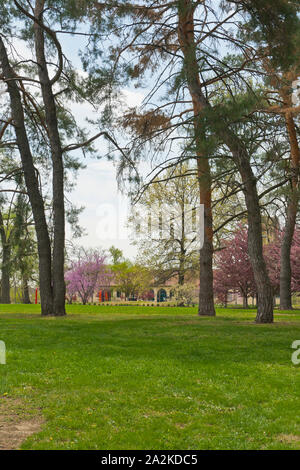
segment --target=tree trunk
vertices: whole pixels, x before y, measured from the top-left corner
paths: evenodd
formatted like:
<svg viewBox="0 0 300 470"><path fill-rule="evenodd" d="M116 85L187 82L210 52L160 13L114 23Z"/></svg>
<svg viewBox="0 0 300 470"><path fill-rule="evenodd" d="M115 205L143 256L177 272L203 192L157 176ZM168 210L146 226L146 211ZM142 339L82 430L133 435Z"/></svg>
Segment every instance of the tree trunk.
<svg viewBox="0 0 300 470"><path fill-rule="evenodd" d="M180 266L179 270L178 279L178 284L182 286L183 285L184 285L185 276L184 272L181 268Z"/></svg>
<svg viewBox="0 0 300 470"><path fill-rule="evenodd" d="M7 236L4 224L4 220L2 215L2 211L0 211L0 232L2 248L2 258L1 275L2 273L1 282L1 303L7 304L11 304L10 293L10 276L11 248Z"/></svg>
<svg viewBox="0 0 300 470"><path fill-rule="evenodd" d="M292 278L291 263L291 248L295 229L297 212L299 200L299 179L300 151L297 136L295 123L292 116L289 112L286 116L286 124L288 132L291 151L291 168L292 172L291 185L291 195L289 195L286 218L286 224L284 229L284 233L281 245L280 266L280 308L283 310L292 310L292 304L291 279Z"/></svg>
<svg viewBox="0 0 300 470"><path fill-rule="evenodd" d="M248 297L247 295L243 295L243 308L246 309L248 308Z"/></svg>
<svg viewBox="0 0 300 470"><path fill-rule="evenodd" d="M178 279L178 284L180 285L184 285L185 279L185 259L186 257L185 240L185 200L183 199L181 207L181 229L180 250L179 264Z"/></svg>
<svg viewBox="0 0 300 470"><path fill-rule="evenodd" d="M194 133L197 157L197 165L200 196L200 204L204 204L204 242L200 252L200 285L198 315L215 316L213 288L213 272L212 268L213 246L212 212L211 199L211 178L209 158L205 153L204 145L205 137L202 127L201 116L201 112L204 107L199 76L194 35L194 7L189 0L184 0L179 4L178 15L178 38L184 57L184 64L188 87L193 103L194 117Z"/></svg>
<svg viewBox="0 0 300 470"><path fill-rule="evenodd" d="M292 275L291 266L291 249L295 227L296 221L296 214L294 210L293 203L289 201L287 211L287 217L286 224L284 229L284 233L281 244L280 259L280 308L283 310L292 310L292 303L291 280Z"/></svg>
<svg viewBox="0 0 300 470"><path fill-rule="evenodd" d="M230 150L240 173L244 187L243 189L248 215L248 247L249 255L254 275L257 291L257 300L258 298L256 323L273 323L273 291L268 274L266 265L263 254L262 231L261 217L258 193L257 192L256 180L252 170L248 153L240 139L233 134L229 128L222 132L223 140Z"/></svg>
<svg viewBox="0 0 300 470"><path fill-rule="evenodd" d="M55 100L52 88L54 82L50 80L45 55L45 47L44 30L36 21L34 25L36 57L38 64L38 72L41 85L43 99L45 110L45 115L48 131L51 151L53 170L53 179L52 183L53 187L53 210L54 232L53 257L53 311L54 315L59 316L65 315L65 282L64 278L65 242L65 218L64 195L64 176L63 153L59 134ZM35 8L35 17L41 24L43 20L44 0L37 0Z"/></svg>
<svg viewBox="0 0 300 470"><path fill-rule="evenodd" d="M23 276L23 287L22 285L23 293L23 303L26 304L31 304L31 302L29 292L28 280L26 276Z"/></svg>
<svg viewBox="0 0 300 470"><path fill-rule="evenodd" d="M1 290L1 303L5 304L9 304L11 303L10 292L10 276L11 252L11 248L9 244L5 243L2 247L2 266L1 271L2 275Z"/></svg>
<svg viewBox="0 0 300 470"><path fill-rule="evenodd" d="M242 178L245 198L248 214L248 248L258 293L258 308L256 320L259 324L273 322L273 298L272 289L263 255L261 217L256 182L250 163L250 157L243 143L224 122L224 128L216 128L216 133L229 148ZM198 64L196 54L196 46L194 36L194 12L195 4L189 0L180 0L178 13L179 21L178 35L181 47L185 60L186 75L190 93L192 97L195 115L200 117L196 121L199 126L199 132L201 132L200 118L202 111L211 107L203 93L198 72ZM203 308L212 314L213 302L212 271L212 226L211 207L209 203L209 196L210 180L208 172L209 165L207 157L206 169L203 158L197 160L201 162L202 182L204 186L203 200L205 209L205 230L204 245L201 251L200 264L202 259L203 264L200 268L200 272L207 267L207 272L203 273L204 283L202 294ZM201 290L201 277L200 279L200 292Z"/></svg>
<svg viewBox="0 0 300 470"><path fill-rule="evenodd" d="M200 250L200 282L199 301L198 314L200 315L215 316L213 284L213 239L212 218L211 195L211 182L209 162L207 158L203 159L199 158L197 161L198 165L198 173L200 189L200 204L204 204L204 225L203 229L204 233L204 242L202 247Z"/></svg>
<svg viewBox="0 0 300 470"><path fill-rule="evenodd" d="M0 58L2 69L2 73L7 80L7 85L10 98L12 115L17 143L21 158L26 187L32 209L37 237L39 261L39 272L42 315L51 315L53 312L53 297L51 281L51 247L44 209L44 204L42 196L40 192L38 177L35 169L26 131L24 120L24 115L21 98L16 81L14 72L10 65L4 43L0 36Z"/></svg>

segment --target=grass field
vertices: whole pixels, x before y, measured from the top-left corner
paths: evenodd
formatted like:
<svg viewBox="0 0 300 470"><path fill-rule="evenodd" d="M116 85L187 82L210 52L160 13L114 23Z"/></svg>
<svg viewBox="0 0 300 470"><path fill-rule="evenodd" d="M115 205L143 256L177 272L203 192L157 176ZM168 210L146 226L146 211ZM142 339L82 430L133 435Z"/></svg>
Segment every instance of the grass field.
<svg viewBox="0 0 300 470"><path fill-rule="evenodd" d="M29 437L22 445L23 449L274 449L300 449L300 368L291 363L291 343L300 338L300 311L277 313L275 325L254 325L255 311L218 309L217 318L197 318L196 308L141 307L69 306L67 318L40 318L39 306L13 305L0 305L0 340L5 341L7 349L7 365L0 365L0 408L9 402L17 404L17 412L31 416L40 415L44 421L40 432Z"/></svg>

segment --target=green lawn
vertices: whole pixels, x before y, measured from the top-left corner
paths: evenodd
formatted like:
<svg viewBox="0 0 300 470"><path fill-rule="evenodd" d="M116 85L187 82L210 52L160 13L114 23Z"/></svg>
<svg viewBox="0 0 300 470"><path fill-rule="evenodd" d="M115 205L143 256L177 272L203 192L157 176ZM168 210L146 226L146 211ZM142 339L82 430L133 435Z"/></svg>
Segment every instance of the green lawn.
<svg viewBox="0 0 300 470"><path fill-rule="evenodd" d="M38 315L40 306L0 305L0 340L5 340L8 352L6 365L0 365L0 397L21 403L27 413L43 415L45 421L41 432L30 437L23 445L23 449L275 449L300 449L300 368L291 363L291 343L300 337L300 310L292 313L277 312L275 325L254 325L255 311L219 309L217 319L198 318L195 308L154 307L68 306L69 315L65 318L42 318Z"/></svg>

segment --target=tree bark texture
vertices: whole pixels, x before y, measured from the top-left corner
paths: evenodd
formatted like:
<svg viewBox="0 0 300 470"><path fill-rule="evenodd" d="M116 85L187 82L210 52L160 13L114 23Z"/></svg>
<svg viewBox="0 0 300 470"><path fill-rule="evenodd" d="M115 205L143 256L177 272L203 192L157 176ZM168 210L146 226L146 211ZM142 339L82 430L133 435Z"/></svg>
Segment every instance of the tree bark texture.
<svg viewBox="0 0 300 470"><path fill-rule="evenodd" d="M26 131L24 115L21 97L13 69L10 65L6 49L2 39L0 36L0 60L4 77L7 81L7 86L10 99L12 116L16 137L18 147L20 154L26 187L32 209L37 237L39 261L39 273L42 315L51 315L53 312L53 301L51 277L51 250L50 239L47 226L42 195L39 186L39 182L37 172L35 168Z"/></svg>
<svg viewBox="0 0 300 470"><path fill-rule="evenodd" d="M296 223L296 219L299 201L299 177L300 155L300 151L297 137L296 126L292 115L289 112L286 116L286 125L290 142L291 154L291 193L288 199L286 221L281 245L280 264L280 308L284 310L292 310L292 301L291 282L292 278L291 263L291 249Z"/></svg>
<svg viewBox="0 0 300 470"><path fill-rule="evenodd" d="M227 145L231 152L242 179L246 204L248 213L248 248L258 293L258 307L256 321L260 323L273 323L273 294L263 254L261 215L256 183L250 162L250 157L242 141L233 133L228 125L224 121L224 127L217 130L219 138ZM186 77L194 108L196 130L195 135L201 135L201 113L210 106L203 93L198 72L198 64L196 54L196 47L194 35L194 14L195 4L189 0L180 0L179 5L179 26L178 31L179 41L185 59ZM213 286L212 257L213 253L212 236L211 191L211 183L208 157L199 155L198 162L198 172L199 176L201 201L205 208L205 231L204 244L200 255L200 293L199 314L205 313L205 307L207 310L206 314L213 314ZM201 139L198 140L201 148ZM204 275L201 279L201 271Z"/></svg>
<svg viewBox="0 0 300 470"><path fill-rule="evenodd" d="M35 42L36 58L38 65L38 72L41 85L45 114L45 118L48 131L52 159L53 211L54 233L52 271L53 269L53 311L54 315L59 316L65 315L65 290L64 271L65 249L65 218L64 195L64 175L63 152L59 133L55 99L52 88L53 83L50 81L45 54L45 45L44 30L40 25L43 21L44 0L36 0L35 11L35 17L39 22L34 22Z"/></svg>

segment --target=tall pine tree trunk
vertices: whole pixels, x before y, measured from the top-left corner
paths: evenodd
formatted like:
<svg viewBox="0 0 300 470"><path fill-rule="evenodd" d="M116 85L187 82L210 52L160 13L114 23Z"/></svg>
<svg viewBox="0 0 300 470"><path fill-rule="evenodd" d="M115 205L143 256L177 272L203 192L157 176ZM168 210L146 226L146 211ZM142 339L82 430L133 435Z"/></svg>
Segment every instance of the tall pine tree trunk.
<svg viewBox="0 0 300 470"><path fill-rule="evenodd" d="M284 233L281 245L280 266L280 308L284 310L292 310L292 304L291 281L292 274L291 267L291 248L295 229L297 212L299 200L299 179L300 151L297 136L295 123L292 115L289 112L286 116L286 124L289 137L291 152L291 169L292 173L291 180L291 193L288 198L288 202L285 227L284 228Z"/></svg>
<svg viewBox="0 0 300 470"><path fill-rule="evenodd" d="M53 312L53 299L51 279L51 250L50 239L45 215L43 198L40 192L38 177L35 169L26 131L24 119L24 115L20 93L16 81L15 74L9 63L5 46L0 36L0 60L2 69L2 73L7 82L8 92L10 97L11 109L17 143L21 158L25 181L27 191L32 209L37 237L39 261L39 272L42 315L51 315Z"/></svg>
<svg viewBox="0 0 300 470"><path fill-rule="evenodd" d="M201 112L203 108L203 100L200 92L201 86L198 71L198 67L194 35L194 7L189 0L184 0L179 2L178 15L178 38L184 58L185 73L190 94L193 102L194 118L194 134L197 157L197 164L200 198L200 204L204 204L204 242L200 252L200 285L198 315L215 316L213 288L213 269L212 271L213 247L212 210L211 201L211 177L209 160L204 148L205 135L203 132L201 118Z"/></svg>
<svg viewBox="0 0 300 470"><path fill-rule="evenodd" d="M286 217L286 221L284 229L284 234L281 242L280 259L280 308L283 310L292 310L292 303L291 280L292 276L291 263L291 249L295 227L296 221L296 211L295 204L291 201L289 201L288 204Z"/></svg>
<svg viewBox="0 0 300 470"><path fill-rule="evenodd" d="M50 80L45 55L45 43L43 21L44 0L36 0L34 29L35 33L35 41L36 57L38 65L38 73L41 84L42 94L45 110L45 115L51 150L52 162L53 170L52 174L53 196L53 211L54 233L53 256L52 268L53 270L53 311L54 315L61 316L66 314L65 309L65 283L64 279L65 239L65 218L64 195L64 176L63 153L59 134L55 100L52 88L58 76L57 74L55 80Z"/></svg>
<svg viewBox="0 0 300 470"><path fill-rule="evenodd" d="M242 141L228 128L222 134L222 138L224 142L230 150L241 176L244 188L243 190L247 209L248 219L248 249L251 265L253 270L257 293L257 310L256 323L273 323L273 292L266 265L263 254L262 229L260 205L257 189L256 180L252 170L248 153Z"/></svg>
<svg viewBox="0 0 300 470"><path fill-rule="evenodd" d="M200 250L200 282L199 301L198 314L200 315L215 316L213 285L213 239L212 216L211 193L211 183L210 168L208 158L199 157L197 161L198 167L198 174L200 190L200 204L204 204L204 225L203 229L204 233L204 242L202 247Z"/></svg>
<svg viewBox="0 0 300 470"><path fill-rule="evenodd" d="M258 307L256 321L260 323L273 323L273 298L272 289L263 255L262 234L261 215L256 183L250 163L250 157L243 143L224 122L224 127L215 129L219 137L229 148L242 178L244 189L244 193L248 214L248 248L258 293ZM180 0L178 13L179 19L179 41L185 60L185 66L188 85L191 94L196 115L200 116L202 111L211 106L203 94L198 72L198 64L196 54L196 46L194 36L194 10L196 6L191 0ZM206 301L208 305L207 309L211 310L213 301L212 272L211 266L212 260L212 246L211 213L208 190L210 181L208 173L204 169L202 179L206 184L205 205L205 235L204 244L201 254L204 258L203 267L207 267L208 271L203 276L207 285ZM196 120L201 128L200 118Z"/></svg>

